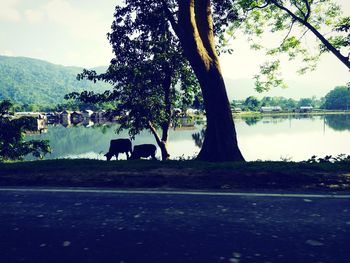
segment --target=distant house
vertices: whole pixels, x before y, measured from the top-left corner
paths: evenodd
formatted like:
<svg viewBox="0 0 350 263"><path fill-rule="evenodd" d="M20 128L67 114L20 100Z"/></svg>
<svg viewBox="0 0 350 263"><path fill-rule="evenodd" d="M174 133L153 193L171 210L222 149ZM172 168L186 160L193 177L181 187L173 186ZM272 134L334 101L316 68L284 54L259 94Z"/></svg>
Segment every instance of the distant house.
<svg viewBox="0 0 350 263"><path fill-rule="evenodd" d="M242 112L242 109L238 107L232 107L231 110L233 113L238 113Z"/></svg>
<svg viewBox="0 0 350 263"><path fill-rule="evenodd" d="M195 115L199 113L200 112L196 109L188 108L186 111L186 115Z"/></svg>
<svg viewBox="0 0 350 263"><path fill-rule="evenodd" d="M71 119L72 123L76 124L82 122L83 120L83 116L81 112L79 111L74 111L71 115Z"/></svg>
<svg viewBox="0 0 350 263"><path fill-rule="evenodd" d="M185 127L194 127L195 123L194 118L190 117L180 117L180 126Z"/></svg>
<svg viewBox="0 0 350 263"><path fill-rule="evenodd" d="M260 112L281 112L282 110L283 109L279 106L271 106L267 107L262 107L260 108Z"/></svg>
<svg viewBox="0 0 350 263"><path fill-rule="evenodd" d="M18 119L24 117L28 117L32 118L28 121L30 121L26 128L27 129L26 133L29 132L37 132L46 128L47 123L47 119L46 115L39 112L15 112L13 116L8 116L12 119Z"/></svg>
<svg viewBox="0 0 350 263"><path fill-rule="evenodd" d="M64 111L60 113L60 118L61 124L65 127L67 127L71 125L71 111L65 110Z"/></svg>
<svg viewBox="0 0 350 263"><path fill-rule="evenodd" d="M60 119L60 114L56 112L50 112L46 114L48 124L50 124L59 123Z"/></svg>
<svg viewBox="0 0 350 263"><path fill-rule="evenodd" d="M91 116L95 113L91 110L83 110L81 113L84 119L88 119L92 117Z"/></svg>
<svg viewBox="0 0 350 263"><path fill-rule="evenodd" d="M72 112L67 110L63 110L65 111L61 112L60 116L61 120L66 119L70 119L71 114Z"/></svg>
<svg viewBox="0 0 350 263"><path fill-rule="evenodd" d="M15 112L14 116L15 118L26 117L32 117L38 119L46 119L46 115L39 112Z"/></svg>
<svg viewBox="0 0 350 263"><path fill-rule="evenodd" d="M299 109L300 112L311 112L313 109L313 107L311 106L301 106Z"/></svg>
<svg viewBox="0 0 350 263"><path fill-rule="evenodd" d="M91 116L92 119L96 121L100 121L104 119L105 117L106 119L106 111L104 110L98 112L94 112Z"/></svg>

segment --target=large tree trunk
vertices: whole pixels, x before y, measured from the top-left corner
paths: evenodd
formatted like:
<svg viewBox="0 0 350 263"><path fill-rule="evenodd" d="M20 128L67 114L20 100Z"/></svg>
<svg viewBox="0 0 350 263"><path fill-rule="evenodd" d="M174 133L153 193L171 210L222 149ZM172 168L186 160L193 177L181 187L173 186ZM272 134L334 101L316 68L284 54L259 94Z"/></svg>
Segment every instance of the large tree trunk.
<svg viewBox="0 0 350 263"><path fill-rule="evenodd" d="M178 26L175 30L182 44L185 54L191 65L201 85L206 113L207 121L207 127L203 146L197 158L197 159L207 161L243 161L244 159L239 149L236 137L236 132L229 104L224 81L222 76L218 58L215 48L211 10L210 0L179 0L179 7Z"/></svg>

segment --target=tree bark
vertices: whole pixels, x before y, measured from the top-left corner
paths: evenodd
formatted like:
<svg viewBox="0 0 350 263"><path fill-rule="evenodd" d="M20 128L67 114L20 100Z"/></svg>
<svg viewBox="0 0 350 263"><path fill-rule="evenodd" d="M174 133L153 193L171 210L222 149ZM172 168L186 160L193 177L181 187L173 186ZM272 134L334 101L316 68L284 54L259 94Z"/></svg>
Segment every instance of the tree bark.
<svg viewBox="0 0 350 263"><path fill-rule="evenodd" d="M169 159L170 155L167 149L167 144L169 136L169 129L171 122L171 114L172 116L171 107L171 84L172 76L171 71L169 65L165 63L165 65L163 65L163 69L165 73L165 77L163 81L164 100L165 104L165 109L166 119L164 123L162 125L162 133L161 142L159 146L161 150L162 158L163 161Z"/></svg>
<svg viewBox="0 0 350 263"><path fill-rule="evenodd" d="M215 48L212 18L210 0L179 0L178 26L176 30L184 51L185 55L189 61L199 81L202 90L207 120L207 128L203 145L197 159L205 161L245 161L239 149L236 136L236 132L228 99L224 82L221 71L217 54Z"/></svg>

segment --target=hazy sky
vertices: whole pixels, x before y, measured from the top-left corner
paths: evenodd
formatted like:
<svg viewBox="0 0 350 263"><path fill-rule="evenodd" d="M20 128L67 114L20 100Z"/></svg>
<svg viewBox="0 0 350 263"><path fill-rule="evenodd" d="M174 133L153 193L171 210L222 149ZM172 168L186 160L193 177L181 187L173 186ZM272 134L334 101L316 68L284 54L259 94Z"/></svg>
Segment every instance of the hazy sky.
<svg viewBox="0 0 350 263"><path fill-rule="evenodd" d="M113 16L114 6L118 1L112 0L1 0L0 15L0 55L33 57L49 61L56 64L75 66L92 67L103 65L107 65L112 57L111 49L105 35L109 31ZM326 55L322 59L317 71L313 72L301 77L295 73L295 62L283 63L283 73L286 78L301 81L322 83L322 94L326 88L330 89L336 85L344 84L350 80L347 68L331 55ZM233 79L250 78L258 71L259 64L264 61L262 55L250 50L244 38L233 41L233 47L235 51L233 55L226 55L221 58L223 72L225 76ZM350 0L339 0L338 2L343 4L345 13L350 16Z"/></svg>

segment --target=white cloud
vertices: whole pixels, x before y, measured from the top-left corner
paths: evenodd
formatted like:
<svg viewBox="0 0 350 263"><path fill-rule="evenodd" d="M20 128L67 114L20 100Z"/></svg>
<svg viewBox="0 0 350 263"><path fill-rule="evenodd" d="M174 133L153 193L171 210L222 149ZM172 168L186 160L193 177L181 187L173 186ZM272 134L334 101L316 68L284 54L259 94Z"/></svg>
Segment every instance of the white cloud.
<svg viewBox="0 0 350 263"><path fill-rule="evenodd" d="M46 4L43 8L49 20L57 24L66 28L73 36L85 39L93 40L100 39L101 34L106 34L102 32L104 32L107 30L109 25L105 24L99 15L91 10L85 10L81 8L76 8L71 5L68 1L62 0L52 0Z"/></svg>
<svg viewBox="0 0 350 263"><path fill-rule="evenodd" d="M0 21L7 21L14 22L18 22L21 20L21 16L19 11L17 8L17 6L19 2L19 0L3 0L1 1L0 16Z"/></svg>
<svg viewBox="0 0 350 263"><path fill-rule="evenodd" d="M24 11L25 17L30 24L34 24L38 28L44 25L48 26L53 35L57 29L62 40L71 43L69 50L66 46L60 51L56 51L61 53L57 61L57 57L50 59L57 63L67 65L81 65L89 67L96 65L108 64L111 57L111 51L106 35L110 27L112 19L113 8L111 8L111 17L109 18L103 13L91 8L82 6L75 6L74 2L66 0L48 0L40 5ZM52 37L51 33L47 35L42 35L38 38L48 38ZM43 42L49 43L51 39L43 39Z"/></svg>
<svg viewBox="0 0 350 263"><path fill-rule="evenodd" d="M44 13L38 10L29 9L25 11L25 16L28 21L29 22L34 24L35 23L39 23L43 21L44 17Z"/></svg>

